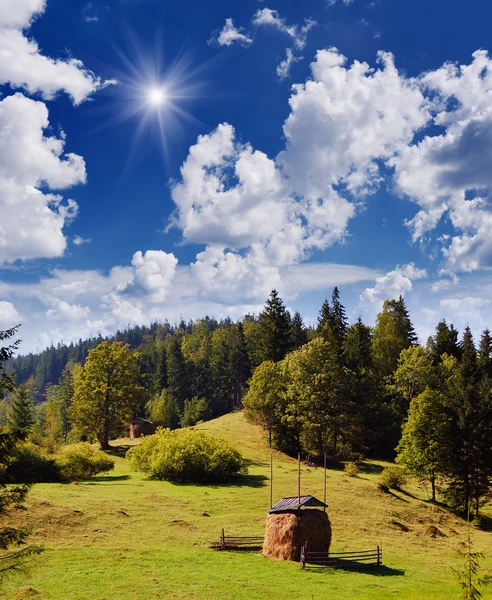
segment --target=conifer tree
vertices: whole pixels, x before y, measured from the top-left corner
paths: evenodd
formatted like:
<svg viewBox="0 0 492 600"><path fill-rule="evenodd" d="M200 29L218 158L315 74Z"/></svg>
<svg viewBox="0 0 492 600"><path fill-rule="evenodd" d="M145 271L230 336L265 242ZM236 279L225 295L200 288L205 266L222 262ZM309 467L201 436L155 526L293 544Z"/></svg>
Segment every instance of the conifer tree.
<svg viewBox="0 0 492 600"><path fill-rule="evenodd" d="M332 304L329 316L329 320L339 351L341 352L344 339L347 333L348 323L346 316L346 312L344 307L340 301L339 291L337 287L334 287L332 295Z"/></svg>
<svg viewBox="0 0 492 600"><path fill-rule="evenodd" d="M18 389L14 392L8 413L8 430L13 433L18 432L28 432L33 426L35 421L34 416L33 403L28 384L26 383L20 385Z"/></svg>
<svg viewBox="0 0 492 600"><path fill-rule="evenodd" d="M292 329L290 317L277 291L273 289L267 301L264 309L260 314L258 325L259 329L258 336L258 355L261 362L268 360L275 362L281 361L292 348Z"/></svg>
<svg viewBox="0 0 492 600"><path fill-rule="evenodd" d="M478 353L478 366L481 376L487 376L492 382L492 337L489 330L485 329L483 333L481 338L480 345Z"/></svg>
<svg viewBox="0 0 492 600"><path fill-rule="evenodd" d="M429 348L435 365L440 364L442 355L445 354L460 359L461 355L461 349L458 340L458 332L451 323L449 327L444 319L437 324L435 335L429 339Z"/></svg>
<svg viewBox="0 0 492 600"><path fill-rule="evenodd" d="M184 402L189 396L189 388L188 373L182 351L180 339L176 336L172 336L167 344L166 353L167 378L168 382L168 389L178 412L181 414L184 407Z"/></svg>
<svg viewBox="0 0 492 600"><path fill-rule="evenodd" d="M296 311L293 318L292 322L293 332L293 349L297 349L304 345L308 341L307 336L307 331L304 325L302 317L299 312Z"/></svg>
<svg viewBox="0 0 492 600"><path fill-rule="evenodd" d="M331 308L328 299L325 299L321 307L318 318L318 323L317 330L320 334L324 331L326 327L331 327Z"/></svg>

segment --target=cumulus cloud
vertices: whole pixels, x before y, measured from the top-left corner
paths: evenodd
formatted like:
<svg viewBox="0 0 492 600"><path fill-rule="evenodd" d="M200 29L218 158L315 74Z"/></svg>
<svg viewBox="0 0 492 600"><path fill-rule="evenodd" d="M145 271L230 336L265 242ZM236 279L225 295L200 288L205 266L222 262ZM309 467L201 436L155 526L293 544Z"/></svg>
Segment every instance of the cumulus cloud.
<svg viewBox="0 0 492 600"><path fill-rule="evenodd" d="M74 245L78 246L90 243L92 241L91 238L83 238L82 236L76 235L75 235L72 240L74 244Z"/></svg>
<svg viewBox="0 0 492 600"><path fill-rule="evenodd" d="M135 273L135 281L137 285L140 285L144 292L149 295L149 301L161 301L165 298L168 287L174 277L176 266L178 262L177 258L172 254L157 250L149 250L143 254L140 250L133 255L132 263Z"/></svg>
<svg viewBox="0 0 492 600"><path fill-rule="evenodd" d="M42 54L36 42L25 35L33 19L44 12L46 2L42 0L3 0L0 6L0 84L8 84L13 88L22 88L31 94L40 93L44 99L51 99L58 91L64 91L71 97L74 104L79 104L97 89L114 81L102 82L100 78L86 68L81 61L73 58L65 59L53 59Z"/></svg>
<svg viewBox="0 0 492 600"><path fill-rule="evenodd" d="M395 269L382 276L377 277L375 286L371 288L366 288L360 297L360 306L373 304L389 298L390 299L396 298L411 291L413 287L413 281L427 277L427 271L417 268L414 263L410 263L402 266L398 265Z"/></svg>
<svg viewBox="0 0 492 600"><path fill-rule="evenodd" d="M21 316L11 302L4 301L0 301L0 330L4 330L9 329L19 324L21 320Z"/></svg>
<svg viewBox="0 0 492 600"><path fill-rule="evenodd" d="M71 187L86 180L85 164L83 158L73 153L64 153L65 143L64 136L57 137L44 135L49 125L48 110L43 103L29 99L18 93L0 100L0 208L2 216L0 223L0 262L12 262L18 259L29 259L41 257L57 257L62 255L66 246L66 239L62 230L77 215L78 205L71 199L64 201L60 195L47 192L44 188L52 191Z"/></svg>
<svg viewBox="0 0 492 600"><path fill-rule="evenodd" d="M244 46L248 46L253 42L252 38L248 35L242 27L236 28L234 25L232 18L227 18L224 27L219 31L214 33L209 43L216 43L221 46L230 46L233 44L239 44Z"/></svg>

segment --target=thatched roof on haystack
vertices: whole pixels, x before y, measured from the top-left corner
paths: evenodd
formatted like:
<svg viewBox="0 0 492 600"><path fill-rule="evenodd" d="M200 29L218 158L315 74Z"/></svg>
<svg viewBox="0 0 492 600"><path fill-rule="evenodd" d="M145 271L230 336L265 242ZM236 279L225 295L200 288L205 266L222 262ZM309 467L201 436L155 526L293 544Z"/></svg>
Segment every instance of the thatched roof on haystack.
<svg viewBox="0 0 492 600"><path fill-rule="evenodd" d="M307 511L279 513L271 514L267 517L265 538L263 546L263 552L264 556L281 560L289 560L300 561L301 547L307 544L310 552L322 552L328 554L331 541L331 526L326 512L314 509Z"/></svg>
<svg viewBox="0 0 492 600"><path fill-rule="evenodd" d="M311 495L299 496L283 498L268 511L270 514L277 513L288 512L308 507L311 508L322 507L326 509L327 505Z"/></svg>

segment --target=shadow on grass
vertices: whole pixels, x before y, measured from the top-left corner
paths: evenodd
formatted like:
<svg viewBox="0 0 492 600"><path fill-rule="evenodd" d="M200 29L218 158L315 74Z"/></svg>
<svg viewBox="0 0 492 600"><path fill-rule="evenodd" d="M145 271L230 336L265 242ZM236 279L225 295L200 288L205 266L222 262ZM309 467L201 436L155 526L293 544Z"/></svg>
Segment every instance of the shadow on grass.
<svg viewBox="0 0 492 600"><path fill-rule="evenodd" d="M312 565L306 565L305 570L309 570L311 572L319 572L321 575L340 571L354 573L356 572L377 577L393 577L398 576L400 577L405 575L405 570L392 568L387 566L376 566L362 565L355 563L346 563L348 564L330 567L319 567Z"/></svg>
<svg viewBox="0 0 492 600"><path fill-rule="evenodd" d="M246 487L259 488L265 486L268 478L262 475L239 475L228 481L220 482L181 482L169 481L172 485L187 487L192 486L196 486L213 489L236 488Z"/></svg>
<svg viewBox="0 0 492 600"><path fill-rule="evenodd" d="M374 474L381 474L384 469L384 467L378 464L370 463L363 461L358 464L361 473Z"/></svg>
<svg viewBox="0 0 492 600"><path fill-rule="evenodd" d="M133 447L132 445L122 445L120 446L110 446L110 447L106 452L107 454L121 458L125 458L126 454L129 449Z"/></svg>
<svg viewBox="0 0 492 600"><path fill-rule="evenodd" d="M99 482L108 482L125 481L131 479L130 475L122 475L116 476L107 475L103 476L98 476L96 477L92 480L94 483Z"/></svg>

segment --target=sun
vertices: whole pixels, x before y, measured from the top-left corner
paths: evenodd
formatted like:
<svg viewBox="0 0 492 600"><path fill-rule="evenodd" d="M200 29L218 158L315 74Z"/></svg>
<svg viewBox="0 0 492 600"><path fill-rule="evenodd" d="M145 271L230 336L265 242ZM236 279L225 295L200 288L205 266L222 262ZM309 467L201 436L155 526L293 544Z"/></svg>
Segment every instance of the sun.
<svg viewBox="0 0 492 600"><path fill-rule="evenodd" d="M166 103L167 97L165 90L162 88L154 87L149 89L147 94L148 102L152 105L158 107L163 105Z"/></svg>

